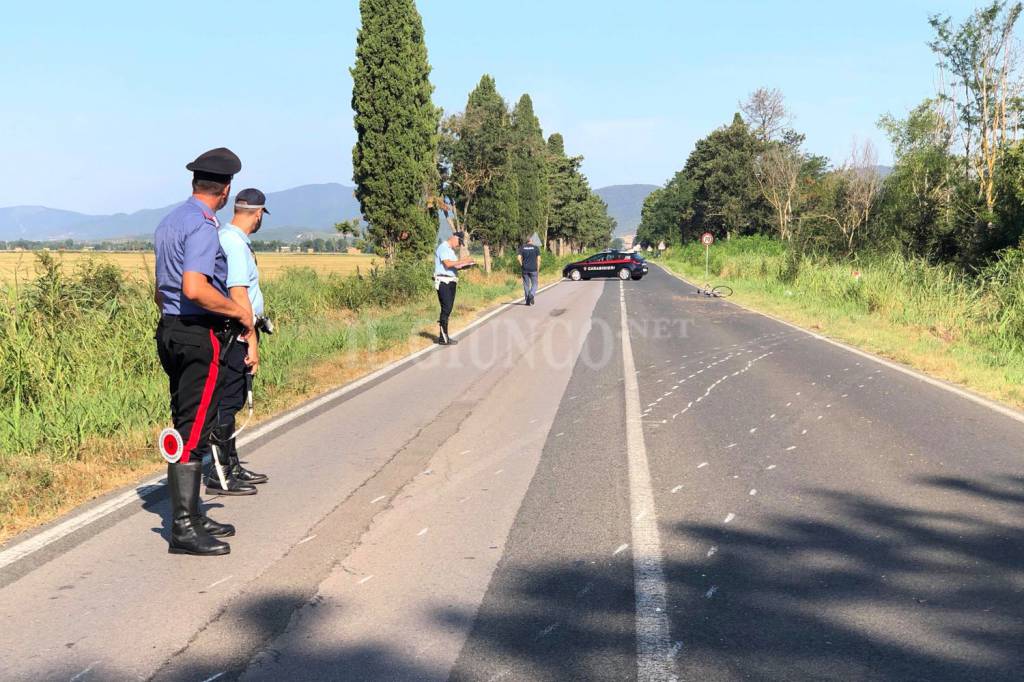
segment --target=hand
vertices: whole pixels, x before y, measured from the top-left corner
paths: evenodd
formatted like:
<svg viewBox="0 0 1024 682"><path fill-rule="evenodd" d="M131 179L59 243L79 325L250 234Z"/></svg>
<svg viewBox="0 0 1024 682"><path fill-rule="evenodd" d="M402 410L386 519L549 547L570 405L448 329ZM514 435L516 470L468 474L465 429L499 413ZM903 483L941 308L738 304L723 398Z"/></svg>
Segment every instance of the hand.
<svg viewBox="0 0 1024 682"><path fill-rule="evenodd" d="M238 319L244 330L240 336L243 340L250 340L254 342L250 345L255 345L255 338L256 338L254 326L255 322L253 314L251 311L247 311L240 309L242 314Z"/></svg>
<svg viewBox="0 0 1024 682"><path fill-rule="evenodd" d="M248 368L250 373L255 376L257 374L259 367L259 357L258 344L254 338L249 342L247 355L245 359L245 363Z"/></svg>

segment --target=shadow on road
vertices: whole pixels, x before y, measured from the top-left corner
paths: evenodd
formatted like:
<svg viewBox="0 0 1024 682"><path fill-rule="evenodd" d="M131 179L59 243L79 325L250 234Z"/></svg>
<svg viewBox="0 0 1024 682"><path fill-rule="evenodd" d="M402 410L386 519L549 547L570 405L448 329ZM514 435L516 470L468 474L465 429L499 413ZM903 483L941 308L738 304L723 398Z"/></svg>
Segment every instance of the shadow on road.
<svg viewBox="0 0 1024 682"><path fill-rule="evenodd" d="M697 560L666 559L673 641L681 642L677 658L681 679L834 680L1020 680L1024 653L1024 476L985 480L931 476L915 482L927 491L928 508L888 503L868 495L828 490L809 491L801 511L760 521L761 530L686 523L661 527L666 546L680 539ZM431 621L442 632L469 631L451 680L622 680L635 678L633 568L625 552L612 560L535 565L505 557L503 570L515 577L491 588L476 614L439 605L430 613L409 615ZM256 679L337 680L441 680L449 674L424 662L411 643L374 640L346 641L344 606L287 593L254 597L232 609L233 622L263 654L249 672ZM187 650L153 679L201 680L223 671L222 680L237 679L250 660ZM276 651L284 640L276 638L290 621L287 641L300 650ZM312 631L332 633L333 647L308 638ZM95 671L119 677L99 664ZM718 548L709 558L702 547Z"/></svg>
<svg viewBox="0 0 1024 682"><path fill-rule="evenodd" d="M895 505L863 495L831 491L810 492L815 505L828 513L825 521L799 515L772 519L768 531L754 532L737 527L680 524L673 530L698 548L718 547L718 553L690 562L667 563L674 611L674 636L684 643L683 661L693 662L696 671L734 670L737 676L759 679L926 680L1020 680L1024 661L1024 534L1020 525L1024 503L1024 478L1009 477L987 482L957 478L924 478L915 483L928 488L929 509Z"/></svg>

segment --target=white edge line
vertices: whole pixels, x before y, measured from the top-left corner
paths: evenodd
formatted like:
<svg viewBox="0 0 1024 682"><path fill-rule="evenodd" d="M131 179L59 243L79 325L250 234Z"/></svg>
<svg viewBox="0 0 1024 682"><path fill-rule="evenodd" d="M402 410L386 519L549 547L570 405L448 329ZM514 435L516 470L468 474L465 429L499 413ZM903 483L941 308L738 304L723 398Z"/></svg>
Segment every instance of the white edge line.
<svg viewBox="0 0 1024 682"><path fill-rule="evenodd" d="M670 631L667 613L667 586L664 574L663 559L642 422L639 391L631 343L624 287L620 281L620 314L626 426L626 445L628 465L635 603L635 640L637 656L637 678L639 682L665 681L675 679L672 661Z"/></svg>
<svg viewBox="0 0 1024 682"><path fill-rule="evenodd" d="M724 302L754 314L762 316L854 354L910 376L959 396L1024 424L1024 413L942 380L925 374L920 371L886 359L816 332L811 331L770 314L756 310L730 300ZM675 272L658 265L665 272L690 286L695 286L691 282Z"/></svg>
<svg viewBox="0 0 1024 682"><path fill-rule="evenodd" d="M7 548L0 552L0 570L34 553L117 510L139 500L164 484L166 477L162 475L146 480L138 486L89 509L76 513L53 526ZM438 350L441 346L431 345L403 357L361 378L321 395L299 407L269 421L239 438L237 445L243 446L371 382L384 375L412 362L425 354ZM504 303L471 322L457 333L463 334L479 326L507 309L508 303ZM539 289L537 294L563 283L564 279L560 279ZM513 300L512 304L525 300L521 297Z"/></svg>

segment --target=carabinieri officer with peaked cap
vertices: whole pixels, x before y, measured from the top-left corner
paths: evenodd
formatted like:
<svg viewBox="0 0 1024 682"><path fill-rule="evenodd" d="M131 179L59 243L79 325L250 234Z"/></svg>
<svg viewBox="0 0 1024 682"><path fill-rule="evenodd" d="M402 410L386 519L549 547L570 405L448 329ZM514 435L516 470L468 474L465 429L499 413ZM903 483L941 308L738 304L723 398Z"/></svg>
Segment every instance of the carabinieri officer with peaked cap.
<svg viewBox="0 0 1024 682"><path fill-rule="evenodd" d="M160 448L168 462L168 477L172 506L170 553L200 555L222 555L230 552L230 546L220 538L235 535L234 526L217 523L202 513L199 505L202 459L201 454L207 447L218 404L220 368L225 351L235 336L247 337L253 333L253 314L228 297L226 259L219 240L216 212L226 204L233 176L241 170L241 161L230 149L218 148L204 153L185 167L193 173L191 198L171 211L159 224L155 233L156 302L162 314L156 331L157 354L169 380L170 404L174 428L161 433Z"/></svg>

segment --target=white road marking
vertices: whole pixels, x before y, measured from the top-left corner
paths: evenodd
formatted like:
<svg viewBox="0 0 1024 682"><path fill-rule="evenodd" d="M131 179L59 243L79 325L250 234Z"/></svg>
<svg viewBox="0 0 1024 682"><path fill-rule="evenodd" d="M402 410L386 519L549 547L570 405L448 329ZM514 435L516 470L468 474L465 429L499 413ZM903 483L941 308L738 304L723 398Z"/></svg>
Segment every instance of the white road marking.
<svg viewBox="0 0 1024 682"><path fill-rule="evenodd" d="M470 454L472 450L468 449L460 452L459 454L462 455ZM533 420L529 423L532 423L536 421L537 420Z"/></svg>
<svg viewBox="0 0 1024 682"><path fill-rule="evenodd" d="M538 639L545 637L550 634L559 627L559 623L556 622L548 626L539 632Z"/></svg>
<svg viewBox="0 0 1024 682"><path fill-rule="evenodd" d="M777 465L772 464L767 467L766 470L771 470L775 469Z"/></svg>
<svg viewBox="0 0 1024 682"><path fill-rule="evenodd" d="M706 592L705 597L707 599L711 599L718 590L717 586L713 586Z"/></svg>
<svg viewBox="0 0 1024 682"><path fill-rule="evenodd" d="M750 429L749 432L751 434L755 433L757 431L757 427L754 427Z"/></svg>
<svg viewBox="0 0 1024 682"><path fill-rule="evenodd" d="M202 681L204 682L212 682L220 678L226 674L226 672L220 672Z"/></svg>
<svg viewBox="0 0 1024 682"><path fill-rule="evenodd" d="M613 552L613 556L615 556L621 553L626 550L629 546L628 544L622 544Z"/></svg>
<svg viewBox="0 0 1024 682"><path fill-rule="evenodd" d="M210 590L219 585L231 579L234 575L230 575L223 578L211 584L204 589Z"/></svg>
<svg viewBox="0 0 1024 682"><path fill-rule="evenodd" d="M386 499L387 495L381 495L370 502L371 504L375 504L385 499Z"/></svg>
<svg viewBox="0 0 1024 682"><path fill-rule="evenodd" d="M141 499L157 490L164 488L166 484L166 476L157 476L103 503L73 514L54 526L8 548L0 551L0 569L36 552L80 529L128 505L141 505ZM324 394L255 428L238 439L237 446L243 447L277 430L330 403L371 383L377 379L414 362L419 358L429 353L438 352L441 346L433 344L405 356L359 379ZM481 325L509 308L504 305L499 305L491 311L478 318L462 329L462 334ZM538 294L558 285L565 280L560 280L537 290Z"/></svg>
<svg viewBox="0 0 1024 682"><path fill-rule="evenodd" d="M726 449L730 449L737 446L737 443L731 443L730 445L726 446Z"/></svg>
<svg viewBox="0 0 1024 682"><path fill-rule="evenodd" d="M709 558L716 554L718 550L718 546L712 546L708 551L706 555Z"/></svg>
<svg viewBox="0 0 1024 682"><path fill-rule="evenodd" d="M428 532L429 528L425 526L422 530L417 533L417 536L421 536L425 535Z"/></svg>
<svg viewBox="0 0 1024 682"><path fill-rule="evenodd" d="M635 367L629 330L624 288L620 281L620 323L624 376L628 464L630 485L630 501L632 524L637 660L637 678L639 682L649 682L675 679L672 661L670 657L671 644L667 610L667 587L663 569L663 560L640 412L639 388L634 372ZM642 520L636 520L643 513Z"/></svg>
<svg viewBox="0 0 1024 682"><path fill-rule="evenodd" d="M734 513L729 513L724 520L724 523L728 524L734 520L736 516Z"/></svg>
<svg viewBox="0 0 1024 682"><path fill-rule="evenodd" d="M678 493L682 488L684 486L680 485L676 485L671 491L672 494Z"/></svg>
<svg viewBox="0 0 1024 682"><path fill-rule="evenodd" d="M798 448L795 446L790 446L786 448L786 451L792 451Z"/></svg>
<svg viewBox="0 0 1024 682"><path fill-rule="evenodd" d="M749 493L750 496L756 496L757 494L757 490L755 489L751 489Z"/></svg>
<svg viewBox="0 0 1024 682"><path fill-rule="evenodd" d="M365 577L358 581L357 585L362 585L368 582L374 578L375 576L371 574Z"/></svg>
<svg viewBox="0 0 1024 682"><path fill-rule="evenodd" d="M70 677L70 682L75 682L79 680L89 673L100 661L95 661L86 668L71 678Z"/></svg>
<svg viewBox="0 0 1024 682"><path fill-rule="evenodd" d="M697 468L699 469L708 466L709 464L708 462L704 462L700 464L699 464Z"/></svg>

